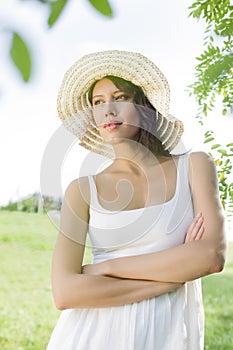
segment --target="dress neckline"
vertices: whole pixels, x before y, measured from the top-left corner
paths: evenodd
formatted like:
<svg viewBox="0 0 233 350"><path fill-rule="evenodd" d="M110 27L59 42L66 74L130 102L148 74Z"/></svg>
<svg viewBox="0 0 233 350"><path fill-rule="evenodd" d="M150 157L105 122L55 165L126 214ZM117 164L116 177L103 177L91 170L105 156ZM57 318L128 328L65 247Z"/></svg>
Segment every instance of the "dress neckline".
<svg viewBox="0 0 233 350"><path fill-rule="evenodd" d="M163 205L168 205L174 201L177 195L178 191L180 174L179 170L180 164L181 163L180 160L181 156L180 158L179 156L177 164L176 179L176 184L175 191L173 197L169 200L168 201L156 204L149 205L144 207L137 208L126 210L110 210L106 208L103 207L100 203L98 197L97 187L95 182L94 175L89 175L91 178L94 186L95 192L95 197L97 205L101 208L101 211L105 211L111 213L125 213L136 212L142 210L152 209L158 207L165 206Z"/></svg>

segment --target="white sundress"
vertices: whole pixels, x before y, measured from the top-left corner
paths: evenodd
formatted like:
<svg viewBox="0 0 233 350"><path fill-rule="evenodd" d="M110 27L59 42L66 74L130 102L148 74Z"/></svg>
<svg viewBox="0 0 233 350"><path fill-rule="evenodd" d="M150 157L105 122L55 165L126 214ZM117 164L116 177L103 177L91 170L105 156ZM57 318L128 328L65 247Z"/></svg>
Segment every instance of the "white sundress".
<svg viewBox="0 0 233 350"><path fill-rule="evenodd" d="M149 299L121 306L102 308L90 308L70 309L62 311L50 339L47 350L192 350L204 350L204 319L201 284L202 280L198 279L187 283L177 290ZM179 156L178 164L176 189L174 197L165 203L127 211L110 211L102 207L99 202L94 179L92 175L88 175L90 187L90 211L89 234L92 245L93 263L97 263L109 259L118 257L149 253L159 251L180 245L184 242L185 233L194 216L192 200L188 178L188 162L189 154ZM171 270L176 268L171 266Z"/></svg>

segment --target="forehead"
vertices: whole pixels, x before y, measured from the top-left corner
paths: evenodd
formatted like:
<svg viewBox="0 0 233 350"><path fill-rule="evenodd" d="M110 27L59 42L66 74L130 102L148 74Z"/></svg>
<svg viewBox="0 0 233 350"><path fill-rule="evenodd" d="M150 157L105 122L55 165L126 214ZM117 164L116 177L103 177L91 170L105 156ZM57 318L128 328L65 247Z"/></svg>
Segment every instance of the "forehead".
<svg viewBox="0 0 233 350"><path fill-rule="evenodd" d="M99 94L107 92L112 92L119 91L119 90L110 79L106 78L102 78L104 79L99 80L96 84L93 90L93 96L97 94Z"/></svg>

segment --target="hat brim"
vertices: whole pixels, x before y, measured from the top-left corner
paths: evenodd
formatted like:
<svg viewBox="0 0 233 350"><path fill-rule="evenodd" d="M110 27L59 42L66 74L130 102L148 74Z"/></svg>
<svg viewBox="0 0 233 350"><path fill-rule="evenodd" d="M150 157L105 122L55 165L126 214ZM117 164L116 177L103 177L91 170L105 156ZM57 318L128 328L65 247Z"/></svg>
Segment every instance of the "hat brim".
<svg viewBox="0 0 233 350"><path fill-rule="evenodd" d="M111 158L114 156L112 146L104 143L95 124L92 116L90 103L88 99L88 91L94 82L99 80L109 75L125 79L142 88L144 93L152 105L159 113L159 122L157 127L161 134L160 140L165 149L171 151L178 143L183 132L183 121L170 119L169 114L170 92L168 83L165 77L158 67L151 61L139 53L113 50L86 55L72 65L65 75L60 88L57 101L57 105L58 113L66 128L74 134L79 140L81 145L86 148L95 152Z"/></svg>

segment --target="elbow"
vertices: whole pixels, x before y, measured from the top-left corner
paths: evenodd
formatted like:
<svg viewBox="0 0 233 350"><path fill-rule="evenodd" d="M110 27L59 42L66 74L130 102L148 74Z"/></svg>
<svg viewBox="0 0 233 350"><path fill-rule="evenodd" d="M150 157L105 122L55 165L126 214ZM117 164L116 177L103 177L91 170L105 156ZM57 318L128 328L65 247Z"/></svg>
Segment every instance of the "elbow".
<svg viewBox="0 0 233 350"><path fill-rule="evenodd" d="M62 293L58 293L54 292L53 296L54 298L54 302L57 309L61 311L65 310L69 308L68 305L67 300L63 294Z"/></svg>
<svg viewBox="0 0 233 350"><path fill-rule="evenodd" d="M226 252L225 246L225 244L223 247L216 249L217 248L212 249L212 257L210 267L210 274L217 273L221 273L219 272L223 271L225 263L226 255L225 250Z"/></svg>
<svg viewBox="0 0 233 350"><path fill-rule="evenodd" d="M58 310L62 311L68 309L70 309L76 307L82 307L82 303L85 299L85 293L83 293L83 289L80 282L79 284L73 282L76 282L79 275L76 274L74 280L73 277L74 276L58 280L54 280L52 284L53 296L55 305Z"/></svg>
<svg viewBox="0 0 233 350"><path fill-rule="evenodd" d="M54 303L56 308L61 311L71 308L70 301L69 290L67 281L62 281L63 283L56 281L52 286L53 295Z"/></svg>
<svg viewBox="0 0 233 350"><path fill-rule="evenodd" d="M211 266L210 270L210 274L219 273L223 270L224 266L224 264L218 263L219 264L215 264Z"/></svg>
<svg viewBox="0 0 233 350"><path fill-rule="evenodd" d="M58 310L61 311L68 309L66 302L63 300L56 299L54 298L55 305Z"/></svg>
<svg viewBox="0 0 233 350"><path fill-rule="evenodd" d="M60 311L63 311L69 308L64 304L62 303L58 304L55 304L57 309Z"/></svg>
<svg viewBox="0 0 233 350"><path fill-rule="evenodd" d="M67 309L65 305L60 303L55 302L55 307L56 305L57 310L62 311Z"/></svg>
<svg viewBox="0 0 233 350"><path fill-rule="evenodd" d="M56 308L61 311L67 309L67 301L66 292L65 283L60 283L63 281L59 281L55 279L53 279L52 282L52 290L54 303Z"/></svg>
<svg viewBox="0 0 233 350"><path fill-rule="evenodd" d="M215 273L219 273L224 270L225 260L223 258L217 257L216 258L214 262L211 266L210 271L211 274Z"/></svg>

